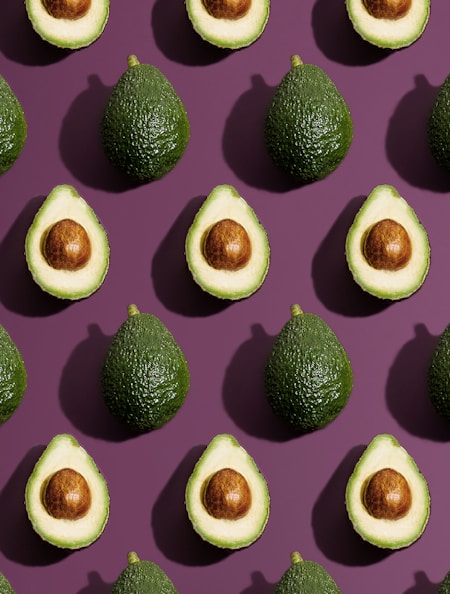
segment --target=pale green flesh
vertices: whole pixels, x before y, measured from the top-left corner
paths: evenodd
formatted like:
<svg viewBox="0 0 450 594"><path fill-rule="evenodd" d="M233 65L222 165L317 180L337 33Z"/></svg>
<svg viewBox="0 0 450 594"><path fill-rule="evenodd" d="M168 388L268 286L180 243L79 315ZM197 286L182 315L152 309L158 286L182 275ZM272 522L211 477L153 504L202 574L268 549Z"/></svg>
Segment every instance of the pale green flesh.
<svg viewBox="0 0 450 594"><path fill-rule="evenodd" d="M411 8L404 16L394 20L390 19L382 19L372 16L365 7L363 0L346 0L347 11L354 28L360 35L365 40L379 47L390 49L397 49L408 46L418 39L422 34L428 22L430 11L430 0L412 0Z"/></svg>
<svg viewBox="0 0 450 594"><path fill-rule="evenodd" d="M61 48L76 49L88 46L100 36L104 29L108 20L110 0L92 0L91 7L86 15L74 20L56 18L49 14L41 0L26 0L26 9L30 20L36 32L46 41Z"/></svg>
<svg viewBox="0 0 450 594"><path fill-rule="evenodd" d="M248 46L259 38L263 32L268 20L270 12L270 0L252 0L250 10L243 16L237 20L215 18L209 14L204 5L202 0L186 0L186 7L189 18L195 30L202 38L210 43L219 47L231 49L237 49Z"/></svg>
<svg viewBox="0 0 450 594"><path fill-rule="evenodd" d="M373 438L356 465L347 485L346 492L346 506L349 517L356 532L365 540L381 548L397 549L409 546L421 536L428 522L430 511L430 496L426 480L419 470L414 460L392 435L386 434L380 434ZM408 513L402 518L395 520L376 519L368 513L363 503L362 494L366 481L377 471L384 468L391 468L401 473L410 485L412 496L412 505Z"/></svg>
<svg viewBox="0 0 450 594"><path fill-rule="evenodd" d="M60 548L75 549L81 548L89 545L99 537L103 531L109 516L109 505L110 501L106 481L100 473L93 459L79 444L73 436L66 434L60 434L53 438L37 462L26 484L25 499L27 513L34 529L44 540ZM57 470L68 467L77 470L88 482L91 492L92 502L89 512L83 517L77 520L56 519L49 515L42 502L41 491L43 485Z"/></svg>
<svg viewBox="0 0 450 594"><path fill-rule="evenodd" d="M268 521L270 506L270 500L267 483L251 457L232 435L220 434L213 438L198 461L188 481L185 495L187 512L194 529L203 539L220 548L237 549L248 546L260 537ZM249 484L252 495L252 504L250 510L244 517L237 520L216 519L208 513L202 501L203 487L216 471L229 467L243 474Z"/></svg>
<svg viewBox="0 0 450 594"><path fill-rule="evenodd" d="M68 185L62 185L55 187L44 201L26 235L25 252L28 266L36 283L45 291L57 297L72 300L87 297L100 287L108 271L110 250L107 235L92 209L73 187ZM41 247L42 238L53 224L64 218L71 218L83 226L87 232L91 242L91 257L87 265L77 271L57 270L50 266L43 255Z"/></svg>
<svg viewBox="0 0 450 594"><path fill-rule="evenodd" d="M346 256L349 268L356 282L366 291L377 297L392 300L406 298L419 289L427 275L430 263L430 247L426 231L419 221L416 214L412 208L398 193L391 185L380 185L375 188L366 199L356 216L349 230L346 240ZM399 270L393 271L375 269L367 262L362 250L362 245L365 234L371 226L385 218L390 218L401 224L409 234L412 244L412 257L406 266Z"/></svg>
<svg viewBox="0 0 450 594"><path fill-rule="evenodd" d="M266 232L256 216L253 210L231 185L221 185L216 187L206 199L195 217L186 237L185 250L187 263L195 281L207 292L219 298L232 299L238 299L248 297L261 286L267 274L270 260L270 249ZM210 266L203 254L203 241L208 230L216 223L225 218L230 218L240 223L246 230L250 237L252 248L252 254L250 260L246 266L236 271L218 270Z"/></svg>

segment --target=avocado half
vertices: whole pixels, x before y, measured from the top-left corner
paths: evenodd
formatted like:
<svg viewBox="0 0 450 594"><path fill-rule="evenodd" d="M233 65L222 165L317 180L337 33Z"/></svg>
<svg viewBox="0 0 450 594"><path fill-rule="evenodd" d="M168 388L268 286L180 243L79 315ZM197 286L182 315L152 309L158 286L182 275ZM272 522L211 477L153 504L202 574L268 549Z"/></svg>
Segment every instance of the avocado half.
<svg viewBox="0 0 450 594"><path fill-rule="evenodd" d="M411 456L399 443L395 437L389 434L379 434L372 439L355 466L347 484L345 497L347 511L354 529L363 539L380 548L397 549L409 546L421 536L428 522L430 511L430 496L427 482ZM409 501L404 496L404 487L405 481L409 488ZM377 479L369 486L374 477L381 477L377 486ZM386 469L393 472L385 473Z"/></svg>
<svg viewBox="0 0 450 594"><path fill-rule="evenodd" d="M194 529L204 540L217 547L228 549L238 549L249 546L261 536L268 521L270 509L270 498L267 482L253 459L231 434L219 434L212 439L197 462L187 484L185 495L185 502L188 515Z"/></svg>
<svg viewBox="0 0 450 594"><path fill-rule="evenodd" d="M75 300L87 297L97 290L105 279L109 266L110 249L107 235L93 210L71 185L59 185L54 188L47 197L36 214L25 238L25 252L27 264L34 280L45 292L62 299ZM69 224L72 229L69 236ZM47 244L53 246L46 249ZM53 229L53 240L51 233Z"/></svg>
<svg viewBox="0 0 450 594"><path fill-rule="evenodd" d="M32 526L42 539L59 548L78 549L92 544L102 533L109 518L110 499L107 484L93 459L72 435L66 434L59 434L52 439L38 460L26 484L25 497L26 510Z"/></svg>
<svg viewBox="0 0 450 594"><path fill-rule="evenodd" d="M247 0L215 2L214 0L186 0L185 4L190 21L195 31L206 41L218 47L228 49L239 49L250 45L260 37L264 30L270 15L270 0Z"/></svg>
<svg viewBox="0 0 450 594"><path fill-rule="evenodd" d="M242 198L234 187L224 184L215 187L205 200L196 215L187 233L185 244L185 255L189 269L196 283L205 291L218 298L233 300L245 298L257 291L263 283L268 272L270 261L270 249L267 234L251 206Z"/></svg>
<svg viewBox="0 0 450 594"><path fill-rule="evenodd" d="M109 18L110 0L76 0L70 2L66 0L26 0L25 4L28 17L34 29L42 39L55 46L67 49L78 49L88 46L101 36Z"/></svg>
<svg viewBox="0 0 450 594"><path fill-rule="evenodd" d="M428 273L430 262L430 247L427 233L413 209L392 185L377 185L365 200L348 231L345 248L347 262L354 279L363 290L379 298L393 300L407 298L421 287Z"/></svg>
<svg viewBox="0 0 450 594"><path fill-rule="evenodd" d="M398 2L396 6L403 6L408 7L405 12L398 14L388 12L388 7L395 6L395 3L390 3L386 0L346 0L347 13L356 32L366 41L378 47L389 49L397 49L409 46L421 36L428 22L430 13L430 0L412 0L402 3Z"/></svg>

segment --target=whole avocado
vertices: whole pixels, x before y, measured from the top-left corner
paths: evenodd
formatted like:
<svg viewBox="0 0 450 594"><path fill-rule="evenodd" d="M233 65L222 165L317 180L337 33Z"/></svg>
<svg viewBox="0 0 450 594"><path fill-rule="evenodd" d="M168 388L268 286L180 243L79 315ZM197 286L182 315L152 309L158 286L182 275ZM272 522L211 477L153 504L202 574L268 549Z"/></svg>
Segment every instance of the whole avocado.
<svg viewBox="0 0 450 594"><path fill-rule="evenodd" d="M12 587L10 583L4 574L0 572L0 594L15 594L15 590Z"/></svg>
<svg viewBox="0 0 450 594"><path fill-rule="evenodd" d="M0 75L0 175L6 172L16 161L22 152L27 136L27 124L22 106L19 100L9 85L4 78Z"/></svg>
<svg viewBox="0 0 450 594"><path fill-rule="evenodd" d="M27 386L27 373L23 358L16 345L9 334L4 327L0 325L0 424L8 420L14 413L21 403Z"/></svg>
<svg viewBox="0 0 450 594"><path fill-rule="evenodd" d="M427 136L429 148L435 160L439 166L450 172L450 75L448 75L439 89L435 98L427 123Z"/></svg>
<svg viewBox="0 0 450 594"><path fill-rule="evenodd" d="M427 387L430 400L437 413L443 418L450 422L450 324L448 324L440 336L433 352L427 372Z"/></svg>
<svg viewBox="0 0 450 594"><path fill-rule="evenodd" d="M450 571L449 571L444 578L441 583L440 583L437 591L436 594L450 594Z"/></svg>
<svg viewBox="0 0 450 594"><path fill-rule="evenodd" d="M303 559L298 551L291 554L291 564L277 584L275 589L274 594L342 594L335 581L322 565L316 562Z"/></svg>
<svg viewBox="0 0 450 594"><path fill-rule="evenodd" d="M111 594L178 594L174 585L168 576L158 565L153 562L145 560L141 560L135 552L130 552L128 555L128 564L118 577L111 590Z"/></svg>

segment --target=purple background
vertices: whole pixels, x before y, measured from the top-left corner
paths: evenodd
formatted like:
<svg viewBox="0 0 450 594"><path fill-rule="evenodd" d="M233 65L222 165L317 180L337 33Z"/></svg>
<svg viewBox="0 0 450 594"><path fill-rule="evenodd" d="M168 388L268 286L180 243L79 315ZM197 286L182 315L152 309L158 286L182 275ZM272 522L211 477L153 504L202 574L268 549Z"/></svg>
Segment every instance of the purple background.
<svg viewBox="0 0 450 594"><path fill-rule="evenodd" d="M21 158L0 179L0 320L23 354L28 372L28 387L21 407L0 429L0 566L19 594L62 592L69 594L106 594L124 566L129 549L161 565L182 593L269 594L288 565L292 549L324 565L346 594L389 592L397 594L432 594L448 570L450 426L437 417L428 400L424 376L438 336L450 321L448 269L450 246L450 176L435 165L426 144L426 119L439 86L450 71L448 55L448 6L434 1L429 23L421 39L405 50L385 53L362 41L349 24L343 0L273 1L270 19L262 37L250 47L230 54L203 42L191 29L182 0L112 1L110 18L102 37L87 49L65 53L40 40L27 18L23 2L3 0L0 24L0 71L22 102L30 130ZM349 104L354 122L354 141L343 164L325 180L298 189L271 165L262 142L262 120L275 87L289 68L293 52L322 67L331 76ZM308 436L295 436L271 414L263 395L261 374L274 338L289 317L292 302L325 318L350 354L355 385L347 407L333 424ZM153 433L132 437L106 412L99 390L99 369L111 338L125 318L129 302L158 316L171 330L186 354L191 373L191 388L184 406L171 422ZM161 69L177 89L190 115L191 139L184 156L173 171L160 181L134 188L109 166L99 144L99 119L112 87L124 70L130 52ZM429 523L421 539L407 549L388 554L363 542L350 526L344 506L344 489L355 462L374 434L392 432L415 459L429 483L433 506ZM270 269L262 289L248 299L228 305L202 293L190 277L184 258L184 241L188 227L205 196L219 183L233 184L254 209L268 232L272 253ZM407 300L388 305L365 294L353 282L345 263L344 246L347 230L366 195L381 182L394 185L415 210L428 232L433 256L430 271L422 289ZM270 520L262 537L248 548L228 554L202 542L190 527L184 508L184 487L194 464L212 436L231 432L252 455L267 479L272 499ZM40 540L27 520L23 503L25 483L39 454L55 434L71 432L95 459L109 483L111 515L102 537L88 548L67 554ZM24 237L38 207L55 184L72 183L96 212L110 236L111 266L102 288L87 300L69 304L44 294L31 279L24 258Z"/></svg>

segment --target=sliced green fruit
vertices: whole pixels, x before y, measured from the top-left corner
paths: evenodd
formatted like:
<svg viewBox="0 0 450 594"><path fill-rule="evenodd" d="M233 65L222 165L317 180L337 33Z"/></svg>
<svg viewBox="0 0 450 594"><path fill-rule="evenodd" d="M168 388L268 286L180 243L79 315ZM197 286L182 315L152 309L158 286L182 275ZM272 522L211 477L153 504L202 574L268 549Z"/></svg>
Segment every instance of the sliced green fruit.
<svg viewBox="0 0 450 594"><path fill-rule="evenodd" d="M450 324L448 324L440 336L433 352L427 373L427 389L430 400L434 408L439 415L446 420L450 422Z"/></svg>
<svg viewBox="0 0 450 594"><path fill-rule="evenodd" d="M27 373L22 355L9 334L4 327L0 325L0 424L8 420L14 413L22 402L27 385Z"/></svg>
<svg viewBox="0 0 450 594"><path fill-rule="evenodd" d="M249 546L261 536L268 521L270 509L270 498L267 482L253 459L231 434L219 434L212 439L197 462L186 486L185 500L187 512L194 529L202 539L219 548L238 549Z"/></svg>
<svg viewBox="0 0 450 594"><path fill-rule="evenodd" d="M303 433L310 432L324 427L336 418L347 404L353 385L353 373L349 358L343 346L332 329L320 316L310 313L304 313L296 303L291 308L291 317L276 338L269 356L264 373L264 384L266 398L274 413L295 429Z"/></svg>
<svg viewBox="0 0 450 594"><path fill-rule="evenodd" d="M153 562L145 560L141 560L135 552L130 552L128 555L128 565L120 574L112 587L111 594L128 594L132 593L139 594L177 594L177 591L173 583L163 569Z"/></svg>
<svg viewBox="0 0 450 594"><path fill-rule="evenodd" d="M341 594L341 591L332 577L323 566L314 561L303 559L298 551L291 554L291 565L285 572L276 586L274 594Z"/></svg>
<svg viewBox="0 0 450 594"><path fill-rule="evenodd" d="M88 297L101 287L108 271L110 251L107 235L93 210L72 186L66 184L55 187L46 198L35 216L26 236L25 245L25 253L28 266L34 280L45 292L62 299L75 300Z"/></svg>
<svg viewBox="0 0 450 594"><path fill-rule="evenodd" d="M16 161L22 152L27 136L27 124L23 108L19 100L9 85L4 78L0 76L0 175L9 170Z"/></svg>
<svg viewBox="0 0 450 594"><path fill-rule="evenodd" d="M430 262L430 247L427 233L413 209L392 185L377 185L366 199L356 216L348 232L345 246L347 262L354 279L365 291L379 298L396 300L408 297L421 287L428 273Z"/></svg>
<svg viewBox="0 0 450 594"><path fill-rule="evenodd" d="M247 297L260 288L267 274L270 261L270 249L267 234L252 208L239 194L235 188L229 185L219 185L214 188L202 205L188 231L185 244L185 251L188 267L194 279L201 288L216 297L233 300Z"/></svg>
<svg viewBox="0 0 450 594"><path fill-rule="evenodd" d="M106 525L109 516L110 498L106 481L92 458L73 436L66 434L59 434L52 439L37 462L26 484L25 501L28 516L34 529L42 539L59 548L78 549L88 546L100 537Z"/></svg>
<svg viewBox="0 0 450 594"><path fill-rule="evenodd" d="M324 178L337 168L347 154L353 138L353 123L347 103L329 76L317 65L303 63L298 54L291 57L291 68L278 85L273 96L265 118L264 129L265 144L272 161L278 166L301 183L308 183Z"/></svg>
<svg viewBox="0 0 450 594"><path fill-rule="evenodd" d="M129 55L128 60L128 68L121 76L113 89L105 108L101 122L101 138L104 151L112 165L137 182L145 183L161 178L174 168L184 153L190 137L190 125L184 104L172 85L163 73L151 64L141 64L135 55Z"/></svg>
<svg viewBox="0 0 450 594"><path fill-rule="evenodd" d="M106 354L101 371L101 388L105 402L111 413L133 429L143 432L159 428L173 418L184 402L190 386L190 374L184 353L167 327L154 315L140 312L135 304L128 306L128 316L114 336Z"/></svg>
<svg viewBox="0 0 450 594"><path fill-rule="evenodd" d="M409 546L421 536L428 522L430 511L430 496L427 483L412 457L399 443L396 438L388 434L379 434L372 439L355 466L347 484L346 493L346 506L349 517L355 530L363 539L380 548L397 549Z"/></svg>
<svg viewBox="0 0 450 594"><path fill-rule="evenodd" d="M261 36L269 19L270 9L270 0L186 0L187 13L195 31L206 41L218 47L234 50L249 46Z"/></svg>
<svg viewBox="0 0 450 594"><path fill-rule="evenodd" d="M34 29L43 40L58 47L73 50L87 47L100 37L106 26L109 16L110 0L26 0L25 4L28 16Z"/></svg>
<svg viewBox="0 0 450 594"><path fill-rule="evenodd" d="M389 49L397 49L409 46L421 36L428 22L430 13L430 0L406 0L394 2L387 0L346 0L346 5L349 18L356 32L366 41L378 47Z"/></svg>
<svg viewBox="0 0 450 594"><path fill-rule="evenodd" d="M440 87L434 100L430 114L427 123L427 137L428 143L431 153L438 165L448 172L450 171L450 75L448 75Z"/></svg>

